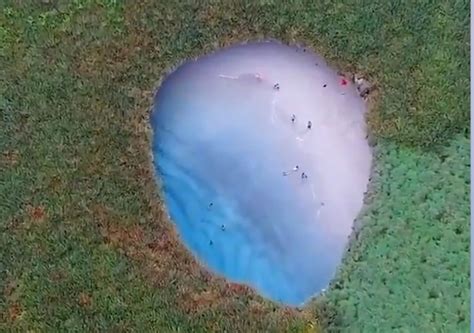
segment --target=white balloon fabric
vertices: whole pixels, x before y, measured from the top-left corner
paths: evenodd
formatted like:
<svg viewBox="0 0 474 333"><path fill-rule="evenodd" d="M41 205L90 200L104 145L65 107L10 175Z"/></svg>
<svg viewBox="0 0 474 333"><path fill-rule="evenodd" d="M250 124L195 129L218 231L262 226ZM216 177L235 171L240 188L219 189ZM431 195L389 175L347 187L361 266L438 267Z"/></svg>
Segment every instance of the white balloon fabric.
<svg viewBox="0 0 474 333"><path fill-rule="evenodd" d="M153 131L153 152L156 174L171 218L175 223L184 243L203 264L232 281L249 285L268 298L290 305L300 305L326 288L335 274L352 231L352 224L361 209L370 174L372 155L366 138L365 105L351 80L340 76L319 57L308 50L271 41L245 44L224 49L183 65L167 77L156 94L151 120Z"/></svg>

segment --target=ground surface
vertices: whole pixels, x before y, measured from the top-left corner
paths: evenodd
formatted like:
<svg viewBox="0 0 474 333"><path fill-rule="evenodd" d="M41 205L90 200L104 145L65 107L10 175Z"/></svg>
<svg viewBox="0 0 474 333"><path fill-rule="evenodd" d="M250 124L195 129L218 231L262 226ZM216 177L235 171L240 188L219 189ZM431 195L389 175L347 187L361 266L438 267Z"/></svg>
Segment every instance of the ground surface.
<svg viewBox="0 0 474 333"><path fill-rule="evenodd" d="M32 2L2 1L0 8L0 330L65 331L220 331L231 326L233 331L315 331L318 322L329 331L366 332L411 331L465 332L468 328L469 272L469 193L468 34L469 5L467 1L368 2L355 6L349 1L284 4L271 1L235 6L219 4L197 7L182 3L159 5L154 1L119 2L115 1ZM277 308L242 287L231 285L204 272L180 246L161 208L149 168L147 119L152 90L166 71L184 59L236 41L263 36L305 41L344 69L364 72L379 87L369 121L378 141L376 163L367 209L359 218L364 224L334 286L327 295L301 312Z"/></svg>

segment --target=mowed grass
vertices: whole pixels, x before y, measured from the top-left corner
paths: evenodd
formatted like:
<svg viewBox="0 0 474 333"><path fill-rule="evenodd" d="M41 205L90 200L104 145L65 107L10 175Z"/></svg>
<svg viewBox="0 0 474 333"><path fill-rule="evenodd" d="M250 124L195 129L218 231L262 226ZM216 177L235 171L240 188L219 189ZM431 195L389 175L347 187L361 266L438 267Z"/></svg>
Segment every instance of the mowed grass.
<svg viewBox="0 0 474 333"><path fill-rule="evenodd" d="M209 1L198 6L189 1L160 2L156 1L0 1L0 331L80 332L91 331L221 332L324 331L363 332L467 332L469 325L469 122L468 103L469 5L468 1L359 2L343 1L245 2ZM370 128L377 141L374 172L364 211L359 218L360 227L338 277L327 294L301 311L278 307L243 287L230 284L204 270L181 245L161 205L150 166L148 115L152 93L166 73L184 60L239 41L266 37L306 43L343 70L364 73L378 88L371 101Z"/></svg>

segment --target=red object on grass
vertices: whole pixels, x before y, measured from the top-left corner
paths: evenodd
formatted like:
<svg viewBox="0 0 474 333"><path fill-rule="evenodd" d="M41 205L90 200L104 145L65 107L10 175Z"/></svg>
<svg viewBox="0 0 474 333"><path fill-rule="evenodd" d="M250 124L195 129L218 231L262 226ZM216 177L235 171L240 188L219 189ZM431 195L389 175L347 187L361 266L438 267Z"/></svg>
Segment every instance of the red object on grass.
<svg viewBox="0 0 474 333"><path fill-rule="evenodd" d="M344 78L341 78L341 85L345 86L346 84L347 86L348 81Z"/></svg>

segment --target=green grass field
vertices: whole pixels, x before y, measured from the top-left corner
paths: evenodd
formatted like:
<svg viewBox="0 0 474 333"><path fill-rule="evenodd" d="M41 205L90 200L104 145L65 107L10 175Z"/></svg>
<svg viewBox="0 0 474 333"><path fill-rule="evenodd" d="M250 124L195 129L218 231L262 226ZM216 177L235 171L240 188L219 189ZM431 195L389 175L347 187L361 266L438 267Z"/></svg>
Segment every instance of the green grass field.
<svg viewBox="0 0 474 333"><path fill-rule="evenodd" d="M469 323L469 179L470 161L469 128L469 1L240 1L207 1L199 6L190 1L89 1L0 1L0 331L59 332L290 332L468 332ZM148 115L152 93L166 73L184 60L242 40L267 38L306 43L342 70L364 73L378 88L371 101L369 125L376 140L374 170L366 206L359 219L360 227L338 276L328 293L302 310L279 308L249 290L214 277L201 268L181 245L160 203L150 167Z"/></svg>

